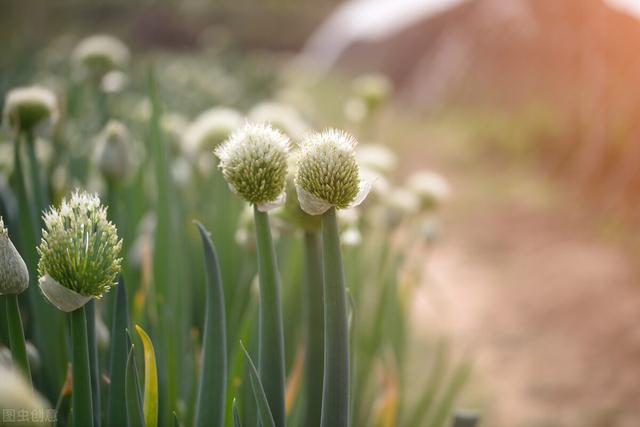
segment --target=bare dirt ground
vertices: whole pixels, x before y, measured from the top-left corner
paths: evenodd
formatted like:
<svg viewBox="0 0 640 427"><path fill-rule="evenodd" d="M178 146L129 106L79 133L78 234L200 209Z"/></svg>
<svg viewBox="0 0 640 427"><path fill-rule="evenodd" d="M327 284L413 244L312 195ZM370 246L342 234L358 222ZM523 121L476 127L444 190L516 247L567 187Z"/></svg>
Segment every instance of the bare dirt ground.
<svg viewBox="0 0 640 427"><path fill-rule="evenodd" d="M539 167L468 154L464 144L455 146L451 141L435 141L412 145L405 158L416 167L430 166L443 172L453 184L454 197L443 213L443 237L425 264L424 282L415 300L414 330L416 334L434 329L450 335L455 347L471 356L475 371L464 404L479 405L484 415L484 426L545 427L549 426L632 427L640 425L640 275L624 245L605 236L599 224L584 206L568 195L566 188L546 176ZM416 159L415 150L421 150L421 159Z"/></svg>

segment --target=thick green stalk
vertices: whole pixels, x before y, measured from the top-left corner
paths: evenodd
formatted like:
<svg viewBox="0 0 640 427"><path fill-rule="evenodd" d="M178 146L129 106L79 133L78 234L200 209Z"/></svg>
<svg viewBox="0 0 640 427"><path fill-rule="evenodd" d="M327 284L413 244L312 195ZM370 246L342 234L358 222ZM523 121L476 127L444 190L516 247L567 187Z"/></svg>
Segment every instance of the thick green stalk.
<svg viewBox="0 0 640 427"><path fill-rule="evenodd" d="M280 280L276 260L275 250L270 229L268 214L254 207L254 213L257 244L259 281L260 285L260 303L259 307L260 319L259 326L260 330L259 343L259 369L261 381L264 388L272 415L276 426L280 427L285 425L285 368L283 326L280 290Z"/></svg>
<svg viewBox="0 0 640 427"><path fill-rule="evenodd" d="M100 376L98 364L98 353L96 337L96 315L95 300L91 299L85 306L85 310L87 329L87 334L89 361L91 380L92 397L93 415L94 427L98 427L101 425L100 404Z"/></svg>
<svg viewBox="0 0 640 427"><path fill-rule="evenodd" d="M126 401L122 398L126 393L127 341L127 330L129 327L129 318L127 297L124 280L120 279L117 286L115 294L115 303L113 307L113 322L111 332L110 382L109 389L108 413L107 424L110 426L118 426L125 427L128 425Z"/></svg>
<svg viewBox="0 0 640 427"><path fill-rule="evenodd" d="M36 152L36 142L33 133L28 133L26 136L26 143L29 162L29 166L31 177L32 190L34 199L35 209L38 214L38 218L36 218L36 223L39 223L40 219L39 217L45 208L46 202L44 190L40 172L40 166L37 159Z"/></svg>
<svg viewBox="0 0 640 427"><path fill-rule="evenodd" d="M203 340L203 350L202 363L199 381L196 407L195 426L224 426L225 410L227 379L227 355L225 313L225 302L221 275L215 248L207 232L202 225L198 223L203 245L206 277L205 308L205 322Z"/></svg>
<svg viewBox="0 0 640 427"><path fill-rule="evenodd" d="M305 400L306 404L304 426L316 426L320 425L322 402L324 351L324 324L323 301L323 279L322 260L321 237L318 231L306 231L304 235L305 261L304 300L306 319L306 336L305 368L306 372L305 391Z"/></svg>
<svg viewBox="0 0 640 427"><path fill-rule="evenodd" d="M335 208L330 208L322 217L324 284L325 346L324 373L321 427L348 427L349 421L349 338L345 281L340 245L338 228Z"/></svg>
<svg viewBox="0 0 640 427"><path fill-rule="evenodd" d="M20 368L29 384L31 384L31 376L29 363L27 354L23 328L18 302L18 296L13 294L5 296L7 315L7 321L10 335L9 337L12 357L14 364Z"/></svg>
<svg viewBox="0 0 640 427"><path fill-rule="evenodd" d="M82 307L71 313L72 351L73 378L72 389L72 418L74 427L93 427L92 388L90 373L89 355L85 309Z"/></svg>
<svg viewBox="0 0 640 427"><path fill-rule="evenodd" d="M40 235L40 228L34 204L30 203L27 192L26 180L20 143L21 137L17 136L14 141L14 186L18 201L19 223L19 250L29 270L29 287L26 291L28 302L28 308L30 331L39 350L47 354L47 369L43 372L46 382L42 388L51 400L57 393L64 376L65 357L65 347L59 345L64 333L62 315L41 297L37 284L37 253L36 249ZM47 333L39 325L47 325L49 329Z"/></svg>

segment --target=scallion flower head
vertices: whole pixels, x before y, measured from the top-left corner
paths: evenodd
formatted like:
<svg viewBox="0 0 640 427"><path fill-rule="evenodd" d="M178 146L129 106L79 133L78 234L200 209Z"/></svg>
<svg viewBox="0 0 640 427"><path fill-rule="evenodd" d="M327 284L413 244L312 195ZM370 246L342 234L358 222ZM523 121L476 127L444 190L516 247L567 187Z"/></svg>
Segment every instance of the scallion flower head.
<svg viewBox="0 0 640 427"><path fill-rule="evenodd" d="M369 112L375 112L391 95L393 88L392 84L388 77L382 74L366 74L356 78L353 83L353 89L355 93L365 104Z"/></svg>
<svg viewBox="0 0 640 427"><path fill-rule="evenodd" d="M4 225L2 218L0 218L0 295L15 294L21 294L28 286L29 277L27 268L24 261L9 238L7 230Z"/></svg>
<svg viewBox="0 0 640 427"><path fill-rule="evenodd" d="M112 287L121 268L122 259L118 257L122 247L122 241L118 238L116 227L107 220L106 208L102 206L97 196L79 192L74 192L69 200L64 199L59 209L51 208L44 216L45 227L38 250L40 257L38 268L40 276L40 288L49 301L63 311L72 311L82 306L91 298L99 298Z"/></svg>
<svg viewBox="0 0 640 427"><path fill-rule="evenodd" d="M432 209L437 207L449 198L451 191L449 184L442 176L434 172L424 170L416 172L410 176L407 182L408 189L414 193L419 198L422 208L426 210Z"/></svg>
<svg viewBox="0 0 640 427"><path fill-rule="evenodd" d="M95 78L99 83L107 73L113 70L120 70L124 68L128 65L130 57L130 52L126 45L120 40L112 36L103 34L96 34L88 37L82 40L76 47L72 53L72 63L79 73L84 77Z"/></svg>
<svg viewBox="0 0 640 427"><path fill-rule="evenodd" d="M366 168L383 175L388 176L394 172L397 164L397 156L388 148L379 144L365 144L357 146L356 155L358 162L361 167Z"/></svg>
<svg viewBox="0 0 640 427"><path fill-rule="evenodd" d="M289 139L283 134L269 125L247 123L232 134L227 141L216 149L215 154L220 160L219 166L231 189L249 203L256 205L261 211L266 211L282 205L285 199L285 185L287 173L287 156L289 149Z"/></svg>
<svg viewBox="0 0 640 427"><path fill-rule="evenodd" d="M215 107L200 114L186 129L184 139L184 143L187 150L193 154L205 151L210 151L214 150L223 142L238 128L242 126L243 122L243 118L241 114L233 109L225 107Z"/></svg>
<svg viewBox="0 0 640 427"><path fill-rule="evenodd" d="M295 179L296 189L301 208L310 215L320 215L332 207L340 209L356 206L362 202L368 193L371 187L370 183L361 179L359 169L354 150L357 141L350 135L341 131L330 129L319 133L309 134L302 143L298 160L298 167Z"/></svg>
<svg viewBox="0 0 640 427"><path fill-rule="evenodd" d="M296 143L298 143L308 131L308 125L298 111L289 105L277 102L263 102L253 107L248 115L249 121L261 123L268 123L284 133Z"/></svg>
<svg viewBox="0 0 640 427"><path fill-rule="evenodd" d="M30 132L40 129L47 130L57 123L59 116L59 111L55 94L48 89L38 86L32 86L28 87L21 87L10 90L6 96L5 100L4 115L4 121L13 130L17 132Z"/></svg>

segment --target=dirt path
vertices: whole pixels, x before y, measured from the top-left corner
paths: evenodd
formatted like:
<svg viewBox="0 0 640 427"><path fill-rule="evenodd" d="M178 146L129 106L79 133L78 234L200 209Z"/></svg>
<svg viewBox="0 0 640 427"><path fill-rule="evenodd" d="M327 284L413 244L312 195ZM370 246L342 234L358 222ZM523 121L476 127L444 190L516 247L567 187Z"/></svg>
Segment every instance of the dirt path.
<svg viewBox="0 0 640 427"><path fill-rule="evenodd" d="M427 324L451 335L455 346L473 355L475 375L467 401L483 406L486 426L544 427L551 426L633 427L640 425L640 283L637 270L619 244L603 238L592 218L537 168L465 154L464 145L452 148L450 143L442 140L422 149L427 159L419 162L443 171L453 183L456 195L444 212L444 237L425 266L425 282L415 301L415 328L418 334ZM408 152L407 161L415 157Z"/></svg>

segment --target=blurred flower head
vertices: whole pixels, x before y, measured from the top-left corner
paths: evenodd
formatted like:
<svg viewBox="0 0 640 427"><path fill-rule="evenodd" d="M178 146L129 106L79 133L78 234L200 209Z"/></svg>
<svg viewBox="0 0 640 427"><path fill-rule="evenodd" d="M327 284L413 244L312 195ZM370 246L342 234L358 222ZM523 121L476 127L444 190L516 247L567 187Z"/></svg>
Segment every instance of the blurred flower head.
<svg viewBox="0 0 640 427"><path fill-rule="evenodd" d="M96 80L101 83L103 78L109 72L113 70L120 70L126 68L130 59L130 53L128 47L120 40L112 36L103 34L96 34L88 37L82 40L75 48L72 53L72 64L82 78L91 78Z"/></svg>
<svg viewBox="0 0 640 427"><path fill-rule="evenodd" d="M13 410L15 414L28 414L27 421L21 420L16 417L15 421L8 421L6 425L4 420L1 425L30 426L30 427L43 426L49 426L50 424L44 416L44 411L48 411L50 407L44 399L32 389L18 370L10 366L0 363L0 377L2 380L0 383L0 408ZM32 413L43 414L43 417L32 417Z"/></svg>
<svg viewBox="0 0 640 427"><path fill-rule="evenodd" d="M448 182L440 175L431 171L418 171L409 177L407 181L407 188L413 192L419 199L423 209L432 209L439 206L442 203L447 200L451 192Z"/></svg>
<svg viewBox="0 0 640 427"><path fill-rule="evenodd" d="M285 199L285 184L287 173L287 156L289 149L289 140L284 134L268 125L247 123L242 127L233 132L227 141L216 149L215 154L220 160L220 168L231 189L249 203L256 205L261 210L266 211L281 205Z"/></svg>
<svg viewBox="0 0 640 427"><path fill-rule="evenodd" d="M364 103L369 113L375 112L378 109L387 101L391 94L393 89L392 83L385 75L373 73L375 74L368 74L357 77L353 82L353 91L356 97Z"/></svg>
<svg viewBox="0 0 640 427"><path fill-rule="evenodd" d="M417 214L420 208L420 199L413 192L403 188L394 188L389 191L388 195L385 199L386 215L387 224L392 227L396 226L406 218Z"/></svg>
<svg viewBox="0 0 640 427"><path fill-rule="evenodd" d="M322 132L310 134L302 141L295 180L296 189L301 208L310 215L320 215L332 207L342 209L360 204L369 192L371 184L361 180L359 169L354 150L356 143L355 138L345 132L333 129L329 129Z"/></svg>
<svg viewBox="0 0 640 427"><path fill-rule="evenodd" d="M192 153L197 153L214 150L232 134L237 129L243 125L243 118L241 114L234 109L223 107L217 107L208 110L200 114L187 128L184 135L184 143L187 150Z"/></svg>
<svg viewBox="0 0 640 427"><path fill-rule="evenodd" d="M72 311L77 304L83 305L92 297L99 298L112 287L121 268L122 261L119 257L123 242L118 237L116 227L107 220L106 208L100 202L98 196L79 192L74 192L69 200L64 199L59 209L51 208L44 216L45 227L38 250L40 257L38 268L41 289L50 302L65 311Z"/></svg>
<svg viewBox="0 0 640 427"><path fill-rule="evenodd" d="M0 218L0 295L13 294L20 294L28 287L29 277L27 268L25 263L8 236L8 232L1 217Z"/></svg>
<svg viewBox="0 0 640 427"><path fill-rule="evenodd" d="M96 140L95 153L95 159L97 167L106 179L113 182L121 182L131 175L133 166L133 156L131 144L131 137L128 130L125 125L112 119L105 127L98 136Z"/></svg>
<svg viewBox="0 0 640 427"><path fill-rule="evenodd" d="M17 132L32 132L36 130L48 130L57 123L59 116L59 110L55 94L48 89L38 86L31 86L27 87L21 87L10 90L7 94L5 99L4 116L3 121L13 130Z"/></svg>
<svg viewBox="0 0 640 427"><path fill-rule="evenodd" d="M286 104L275 102L263 102L253 107L248 115L249 121L261 123L268 123L284 133L296 143L300 141L309 129L308 125L296 109Z"/></svg>
<svg viewBox="0 0 640 427"><path fill-rule="evenodd" d="M362 144L357 147L356 152L356 157L360 166L386 176L390 175L395 170L397 163L397 156L388 148L379 144Z"/></svg>

